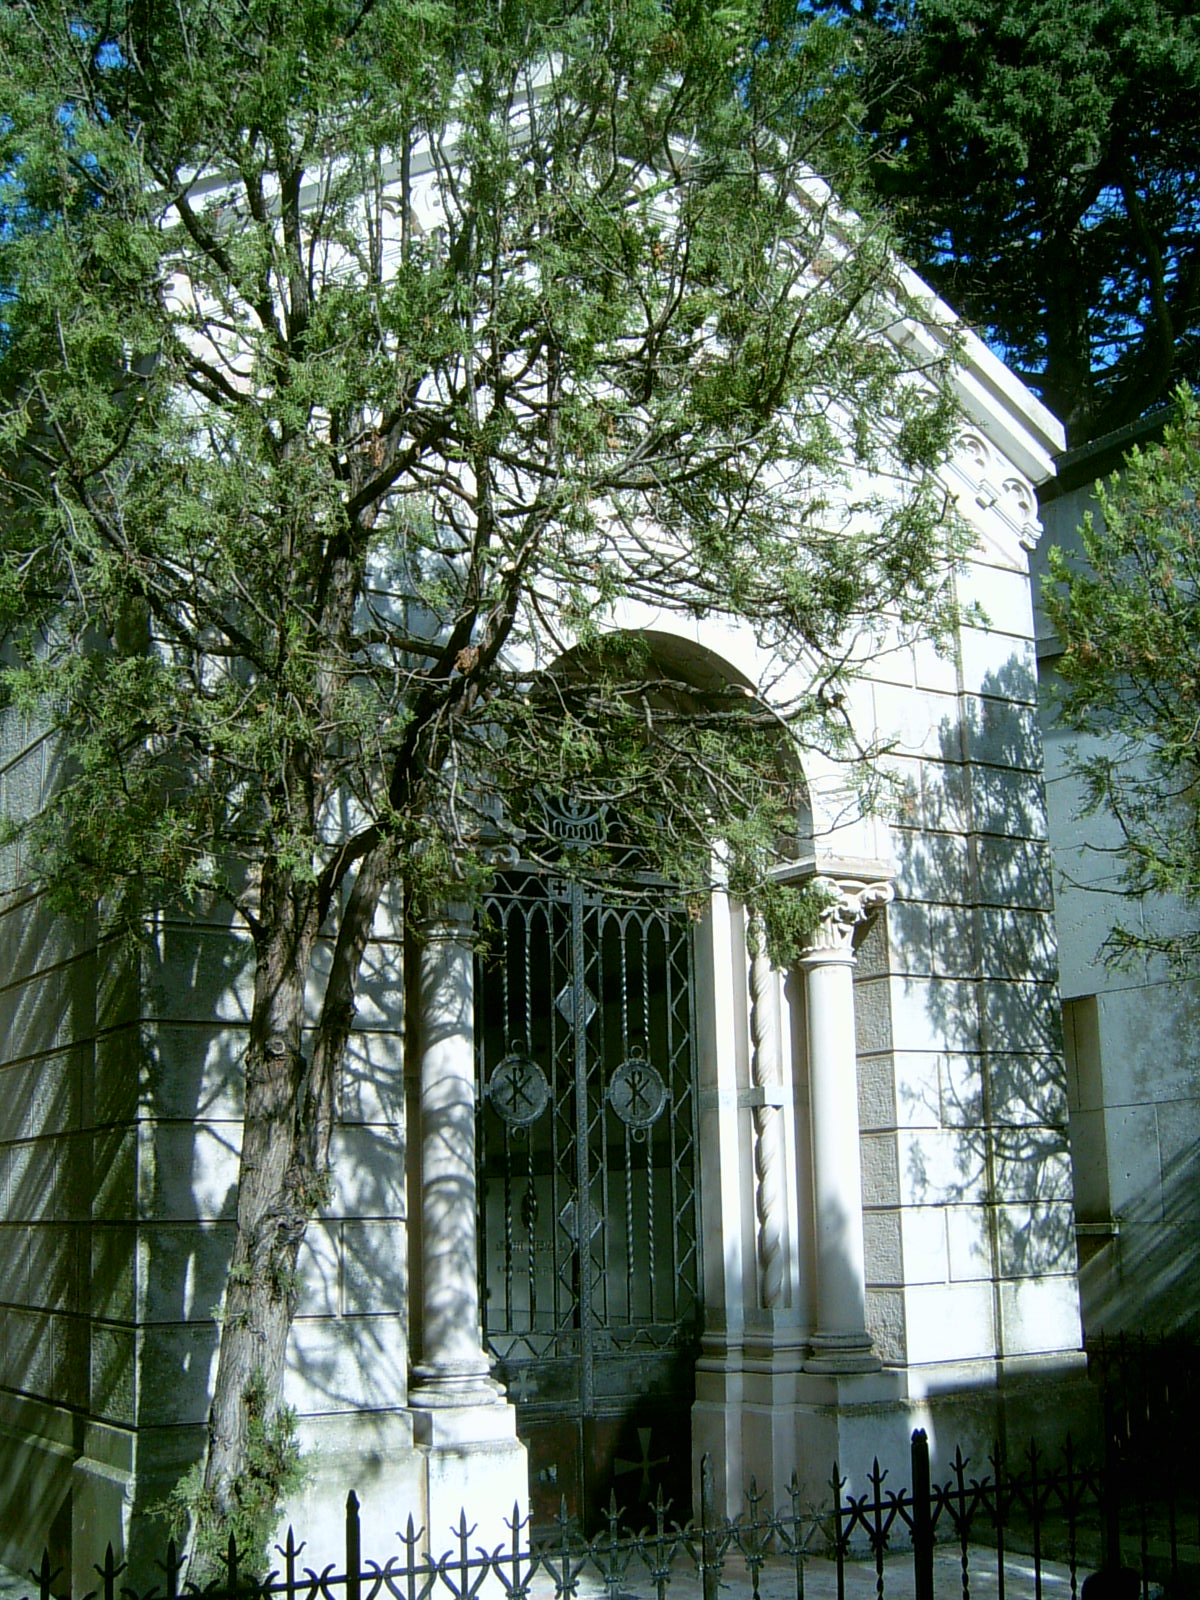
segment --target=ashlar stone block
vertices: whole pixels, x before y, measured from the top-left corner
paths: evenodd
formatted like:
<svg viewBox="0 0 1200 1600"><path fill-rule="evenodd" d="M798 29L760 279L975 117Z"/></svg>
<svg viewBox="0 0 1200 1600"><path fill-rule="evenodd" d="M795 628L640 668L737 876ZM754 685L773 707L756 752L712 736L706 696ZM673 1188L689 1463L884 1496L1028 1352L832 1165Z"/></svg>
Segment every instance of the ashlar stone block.
<svg viewBox="0 0 1200 1600"><path fill-rule="evenodd" d="M889 910L889 920L891 935L891 953L890 970L893 974L911 976L929 976L933 969L930 928L930 907L923 902L910 899L895 902Z"/></svg>
<svg viewBox="0 0 1200 1600"><path fill-rule="evenodd" d="M1045 843L1039 839L1013 840L982 836L977 843L978 877L978 898L982 904L1006 907L1019 907L1050 912L1053 907L1050 856Z"/></svg>
<svg viewBox="0 0 1200 1600"><path fill-rule="evenodd" d="M145 1122L140 1129L141 1161L141 1215L159 1221L185 1222L199 1220L219 1221L233 1216L236 1199L242 1131L240 1122Z"/></svg>
<svg viewBox="0 0 1200 1600"><path fill-rule="evenodd" d="M975 898L970 894L971 875L967 841L961 833L896 828L894 832L898 870L896 884L897 902L912 901L940 906L961 907Z"/></svg>
<svg viewBox="0 0 1200 1600"><path fill-rule="evenodd" d="M90 1279L93 1314L108 1321L133 1322L137 1314L137 1226L131 1221L94 1226L90 1231Z"/></svg>
<svg viewBox="0 0 1200 1600"><path fill-rule="evenodd" d="M181 1224L158 1222L138 1228L138 1316L147 1323L210 1323L225 1291L234 1238L233 1221L224 1223L200 1222Z"/></svg>
<svg viewBox="0 0 1200 1600"><path fill-rule="evenodd" d="M979 1054L948 1052L938 1058L939 1072L941 1125L947 1128L979 1129L985 1121L984 1080L984 1058Z"/></svg>
<svg viewBox="0 0 1200 1600"><path fill-rule="evenodd" d="M7 1214L10 1221L34 1222L63 1220L65 1213L60 1184L60 1147L64 1141L52 1138L19 1142L8 1146Z"/></svg>
<svg viewBox="0 0 1200 1600"><path fill-rule="evenodd" d="M53 1349L51 1339L51 1319L48 1313L29 1309L8 1307L5 1320L6 1352L4 1366L6 1386L28 1395L51 1398L53 1390Z"/></svg>
<svg viewBox="0 0 1200 1600"><path fill-rule="evenodd" d="M1021 1355L1081 1348L1082 1340L1077 1282L1073 1276L1045 1276L1001 1284L1000 1307L1002 1349L1006 1355Z"/></svg>
<svg viewBox="0 0 1200 1600"><path fill-rule="evenodd" d="M960 980L970 980L978 974L980 964L978 947L977 910L971 906L937 905L929 910L932 971L936 976Z"/></svg>
<svg viewBox="0 0 1200 1600"><path fill-rule="evenodd" d="M1016 1128L1031 1126L1065 1127L1069 1118L1062 1058L1056 1054L1037 1054L994 1051L986 1057L990 1092L989 1112L993 1124L999 1127Z"/></svg>
<svg viewBox="0 0 1200 1600"><path fill-rule="evenodd" d="M199 997L204 997L199 1015L224 1022L245 1023L249 1020L253 994L253 953L248 937L231 927L214 927L191 922L164 922L156 942L156 960L147 960L142 978L147 1014L157 1020L187 1022L197 1015Z"/></svg>
<svg viewBox="0 0 1200 1600"><path fill-rule="evenodd" d="M341 1312L341 1223L317 1218L309 1222L300 1249L297 1264L300 1291L299 1313L306 1316L338 1316Z"/></svg>
<svg viewBox="0 0 1200 1600"><path fill-rule="evenodd" d="M904 1280L900 1213L895 1210L866 1211L863 1218L865 1267L867 1284L873 1286L902 1286Z"/></svg>
<svg viewBox="0 0 1200 1600"><path fill-rule="evenodd" d="M885 1055L860 1058L857 1068L859 1128L864 1131L894 1128L897 1124L894 1072L891 1057Z"/></svg>
<svg viewBox="0 0 1200 1600"><path fill-rule="evenodd" d="M870 979L855 985L854 997L855 1013L856 1045L859 1055L890 1051L892 1040L890 997L891 993L891 979Z"/></svg>
<svg viewBox="0 0 1200 1600"><path fill-rule="evenodd" d="M971 794L972 769L961 762L961 750L955 752L947 747L942 759L922 761L921 767L922 813L921 820L925 828L941 833L963 834L970 830L972 819Z"/></svg>
<svg viewBox="0 0 1200 1600"><path fill-rule="evenodd" d="M132 1426L136 1416L136 1338L132 1329L94 1323L91 1330L89 1406L94 1418Z"/></svg>
<svg viewBox="0 0 1200 1600"><path fill-rule="evenodd" d="M361 1410L390 1409L407 1403L407 1341L400 1317L389 1315L335 1319L299 1317L294 1324L289 1344L286 1398L301 1414L312 1415Z"/></svg>
<svg viewBox="0 0 1200 1600"><path fill-rule="evenodd" d="M899 1179L902 1204L915 1206L951 1204L984 1200L987 1190L986 1142L982 1134L970 1129L938 1130L902 1130L897 1134Z"/></svg>
<svg viewBox="0 0 1200 1600"><path fill-rule="evenodd" d="M341 1312L346 1317L386 1313L403 1314L407 1308L407 1228L403 1220L357 1221L347 1220L342 1225L342 1271Z"/></svg>
<svg viewBox="0 0 1200 1600"><path fill-rule="evenodd" d="M352 1032L348 1041L339 1092L339 1117L344 1126L359 1123L391 1127L404 1126L405 1115L403 1035L394 1031L386 1032L364 1030Z"/></svg>
<svg viewBox="0 0 1200 1600"><path fill-rule="evenodd" d="M900 1200L902 1191L897 1158L897 1137L894 1133L862 1135L860 1149L862 1172L862 1198L864 1206L883 1207L895 1206Z"/></svg>
<svg viewBox="0 0 1200 1600"><path fill-rule="evenodd" d="M405 1167L405 1144L402 1126L370 1124L337 1127L331 1142L331 1167L333 1194L323 1213L327 1216L368 1219L403 1219L406 1214Z"/></svg>
<svg viewBox="0 0 1200 1600"><path fill-rule="evenodd" d="M1042 745L1035 706L1016 704L1005 696L1003 681L980 694L964 696L962 702L962 721L965 757L969 762L1006 771L1023 771L1039 778L1042 768ZM973 773L972 786L978 781Z"/></svg>
<svg viewBox="0 0 1200 1600"><path fill-rule="evenodd" d="M874 688L876 726L887 731L901 755L937 758L957 754L956 726L958 719L958 701L953 693L937 694L923 690L919 691L878 683Z"/></svg>
<svg viewBox="0 0 1200 1600"><path fill-rule="evenodd" d="M889 991L894 1048L902 1052L941 1053L948 1048L971 1049L976 1047L978 1020L974 985L968 981L947 979L892 978Z"/></svg>
<svg viewBox="0 0 1200 1600"><path fill-rule="evenodd" d="M190 1024L154 1023L146 1027L141 1068L141 1102L145 1115L161 1120L232 1122L241 1120L244 1101L244 1054L249 1039L246 1027L198 1021Z"/></svg>
<svg viewBox="0 0 1200 1600"><path fill-rule="evenodd" d="M140 1367L139 1406L141 1417L163 1425L202 1425L206 1419L218 1355L219 1331L217 1324L210 1320L181 1325L157 1324L145 1328L140 1335Z"/></svg>
<svg viewBox="0 0 1200 1600"><path fill-rule="evenodd" d="M1038 686L1034 640L1026 633L1001 632L997 627L983 628L965 627L958 632L963 688L970 693L995 693L1001 685L1007 698L1036 706ZM1007 574L999 580L1007 584Z"/></svg>
<svg viewBox="0 0 1200 1600"><path fill-rule="evenodd" d="M909 1128L935 1128L941 1125L940 1057L935 1052L896 1052L892 1059L895 1081L896 1126Z"/></svg>
<svg viewBox="0 0 1200 1600"><path fill-rule="evenodd" d="M1000 1271L1005 1278L1033 1277L1074 1272L1076 1265L1074 1211L1069 1199L1058 1202L1036 1202L1020 1205L1009 1204L996 1207L994 1220Z"/></svg>
<svg viewBox="0 0 1200 1600"><path fill-rule="evenodd" d="M908 1207L901 1212L904 1273L904 1284L943 1284L949 1278L946 1235L946 1209L937 1205Z"/></svg>
<svg viewBox="0 0 1200 1600"><path fill-rule="evenodd" d="M989 630L1018 639L1032 639L1034 635L1033 609L1028 577L1024 571L1003 569L991 564L970 562L959 580L959 595L963 605L978 604L985 613Z"/></svg>
<svg viewBox="0 0 1200 1600"><path fill-rule="evenodd" d="M986 1282L912 1286L904 1291L908 1360L915 1364L989 1358L996 1351L992 1285Z"/></svg>
<svg viewBox="0 0 1200 1600"><path fill-rule="evenodd" d="M866 1326L876 1353L885 1364L902 1364L906 1358L905 1297L901 1290L869 1287L866 1294Z"/></svg>
<svg viewBox="0 0 1200 1600"><path fill-rule="evenodd" d="M993 1278L995 1269L987 1208L979 1205L964 1204L949 1206L945 1212L951 1281L967 1282Z"/></svg>
<svg viewBox="0 0 1200 1600"><path fill-rule="evenodd" d="M1063 1045L1061 1015L1056 986L1052 984L988 981L981 986L980 995L984 1044L994 1054L1038 1052L1061 1061Z"/></svg>
<svg viewBox="0 0 1200 1600"><path fill-rule="evenodd" d="M994 1193L997 1200L1019 1202L1071 1201L1072 1179L1068 1143L1065 1129L1031 1126L1011 1130L997 1130L992 1138L996 1154L994 1166Z"/></svg>
<svg viewBox="0 0 1200 1600"><path fill-rule="evenodd" d="M981 945L982 970L986 977L1052 983L1057 982L1058 970L1057 943L1053 918L1049 913L1009 907L983 907L978 911Z"/></svg>

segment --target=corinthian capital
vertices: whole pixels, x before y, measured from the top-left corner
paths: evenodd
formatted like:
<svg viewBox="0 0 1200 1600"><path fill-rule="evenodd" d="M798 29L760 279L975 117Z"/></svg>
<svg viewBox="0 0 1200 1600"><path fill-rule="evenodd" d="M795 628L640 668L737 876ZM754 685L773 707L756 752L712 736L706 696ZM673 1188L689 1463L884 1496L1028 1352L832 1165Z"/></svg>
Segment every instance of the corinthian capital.
<svg viewBox="0 0 1200 1600"><path fill-rule="evenodd" d="M811 881L830 898L822 912L819 924L805 953L805 957L835 955L850 958L855 928L894 899L892 884L881 880L869 881L820 875Z"/></svg>

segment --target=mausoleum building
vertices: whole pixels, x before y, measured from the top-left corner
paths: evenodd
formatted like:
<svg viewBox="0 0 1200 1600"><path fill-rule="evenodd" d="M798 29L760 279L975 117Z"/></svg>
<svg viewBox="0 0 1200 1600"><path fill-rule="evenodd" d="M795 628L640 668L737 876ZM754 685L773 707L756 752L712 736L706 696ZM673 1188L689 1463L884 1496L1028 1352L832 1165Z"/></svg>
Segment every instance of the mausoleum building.
<svg viewBox="0 0 1200 1600"><path fill-rule="evenodd" d="M382 914L369 956L341 1098L332 1194L308 1230L287 1385L315 1476L290 1513L312 1549L337 1534L346 1489L359 1493L368 1543L382 1552L410 1510L436 1546L464 1503L485 1537L517 1503L545 1521L560 1505L587 1527L612 1494L634 1519L661 1488L685 1514L702 1454L711 1456L721 1503L734 1513L751 1476L777 1502L795 1472L817 1500L836 1458L851 1475L903 1457L912 1427L978 1448L1029 1421L1041 1386L1081 1372L1074 1228L1028 560L1039 533L1035 494L1063 440L1057 422L973 339L956 378L965 424L944 480L975 540L958 582L966 619L949 651L898 635L863 664L846 709L864 743L883 742L900 799L891 816L864 813L829 761L805 763L793 875L822 881L829 901L817 935L791 971L772 968L737 901L718 886L699 908L650 883L609 903L571 878L572 843L604 841L606 814L547 801L563 869L553 877L507 861L481 904L450 906L416 935ZM9 848L0 869L0 1558L23 1569L46 1543L82 1577L107 1538L136 1543L153 1509L201 1451L233 1223L248 994L244 947L223 916L161 917L136 956L51 915ZM623 618L684 681L760 684L764 665L750 635L642 611ZM0 756L3 805L19 811L55 782L56 751L30 723L8 716Z"/></svg>

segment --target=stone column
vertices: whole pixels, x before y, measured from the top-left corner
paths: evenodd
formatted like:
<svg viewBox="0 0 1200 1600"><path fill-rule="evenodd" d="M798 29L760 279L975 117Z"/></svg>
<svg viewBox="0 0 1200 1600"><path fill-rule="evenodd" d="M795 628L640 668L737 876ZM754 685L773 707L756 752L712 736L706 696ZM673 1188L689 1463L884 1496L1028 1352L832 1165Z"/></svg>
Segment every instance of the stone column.
<svg viewBox="0 0 1200 1600"><path fill-rule="evenodd" d="M420 1351L408 1397L415 1439L425 1458L425 1502L423 1514L429 1551L436 1557L452 1544L451 1534L464 1507L487 1547L511 1537L506 1525L516 1501L521 1515L528 1507L527 1460L515 1433L515 1412L489 1371L489 1361L481 1342L477 1232L473 926L469 906L452 906L423 926L418 957L419 1128L412 1131L420 1151Z"/></svg>
<svg viewBox="0 0 1200 1600"><path fill-rule="evenodd" d="M808 1040L817 1293L816 1329L811 1338L812 1354L803 1364L807 1372L833 1374L874 1372L881 1366L865 1326L865 1277L857 1089L852 939L856 925L891 899L890 884L822 879L816 881L834 896L800 965L804 972Z"/></svg>
<svg viewBox="0 0 1200 1600"><path fill-rule="evenodd" d="M489 1376L489 1362L482 1347L478 1281L472 925L469 907L452 906L441 917L423 924L419 961L420 1158L421 1310L420 1360L414 1369L410 1403L415 1408L496 1405L503 1391Z"/></svg>

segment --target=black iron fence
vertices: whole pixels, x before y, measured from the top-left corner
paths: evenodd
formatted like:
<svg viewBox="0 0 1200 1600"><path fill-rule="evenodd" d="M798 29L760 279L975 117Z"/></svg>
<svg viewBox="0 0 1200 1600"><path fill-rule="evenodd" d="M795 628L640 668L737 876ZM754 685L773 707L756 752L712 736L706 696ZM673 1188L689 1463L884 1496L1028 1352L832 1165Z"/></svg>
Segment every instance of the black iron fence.
<svg viewBox="0 0 1200 1600"><path fill-rule="evenodd" d="M1111 1444L1107 1460L1085 1464L1070 1447L1051 1465L1034 1444L1014 1463L997 1448L979 1468L957 1450L945 1476L933 1474L925 1432L912 1437L910 1485L894 1489L876 1460L865 1493L851 1493L834 1464L830 1511L804 1505L794 1478L787 1505L770 1509L752 1481L739 1517L717 1516L706 1457L699 1517L678 1524L660 1495L650 1525L635 1532L623 1526L614 1500L604 1529L587 1541L562 1513L551 1535L537 1537L515 1505L504 1541L490 1548L479 1543L464 1511L446 1550L435 1556L411 1517L386 1561L363 1559L357 1496L347 1497L343 1564L308 1565L292 1531L277 1549L278 1565L265 1579L248 1573L231 1539L220 1579L202 1586L189 1580L185 1560L172 1540L159 1567L162 1581L139 1597L121 1581L126 1569L109 1548L86 1600L360 1600L615 1600L717 1600L718 1592L779 1600L825 1600L846 1600L848 1589L927 1600L968 1600L983 1587L998 1600L1041 1600L1048 1581L1075 1600L1088 1574L1101 1573L1101 1596L1148 1600L1159 1592L1175 1600L1200 1593L1200 1498L1177 1482L1143 1479L1141 1494L1130 1494L1128 1474L1114 1470ZM32 1578L38 1600L65 1593L47 1552Z"/></svg>

